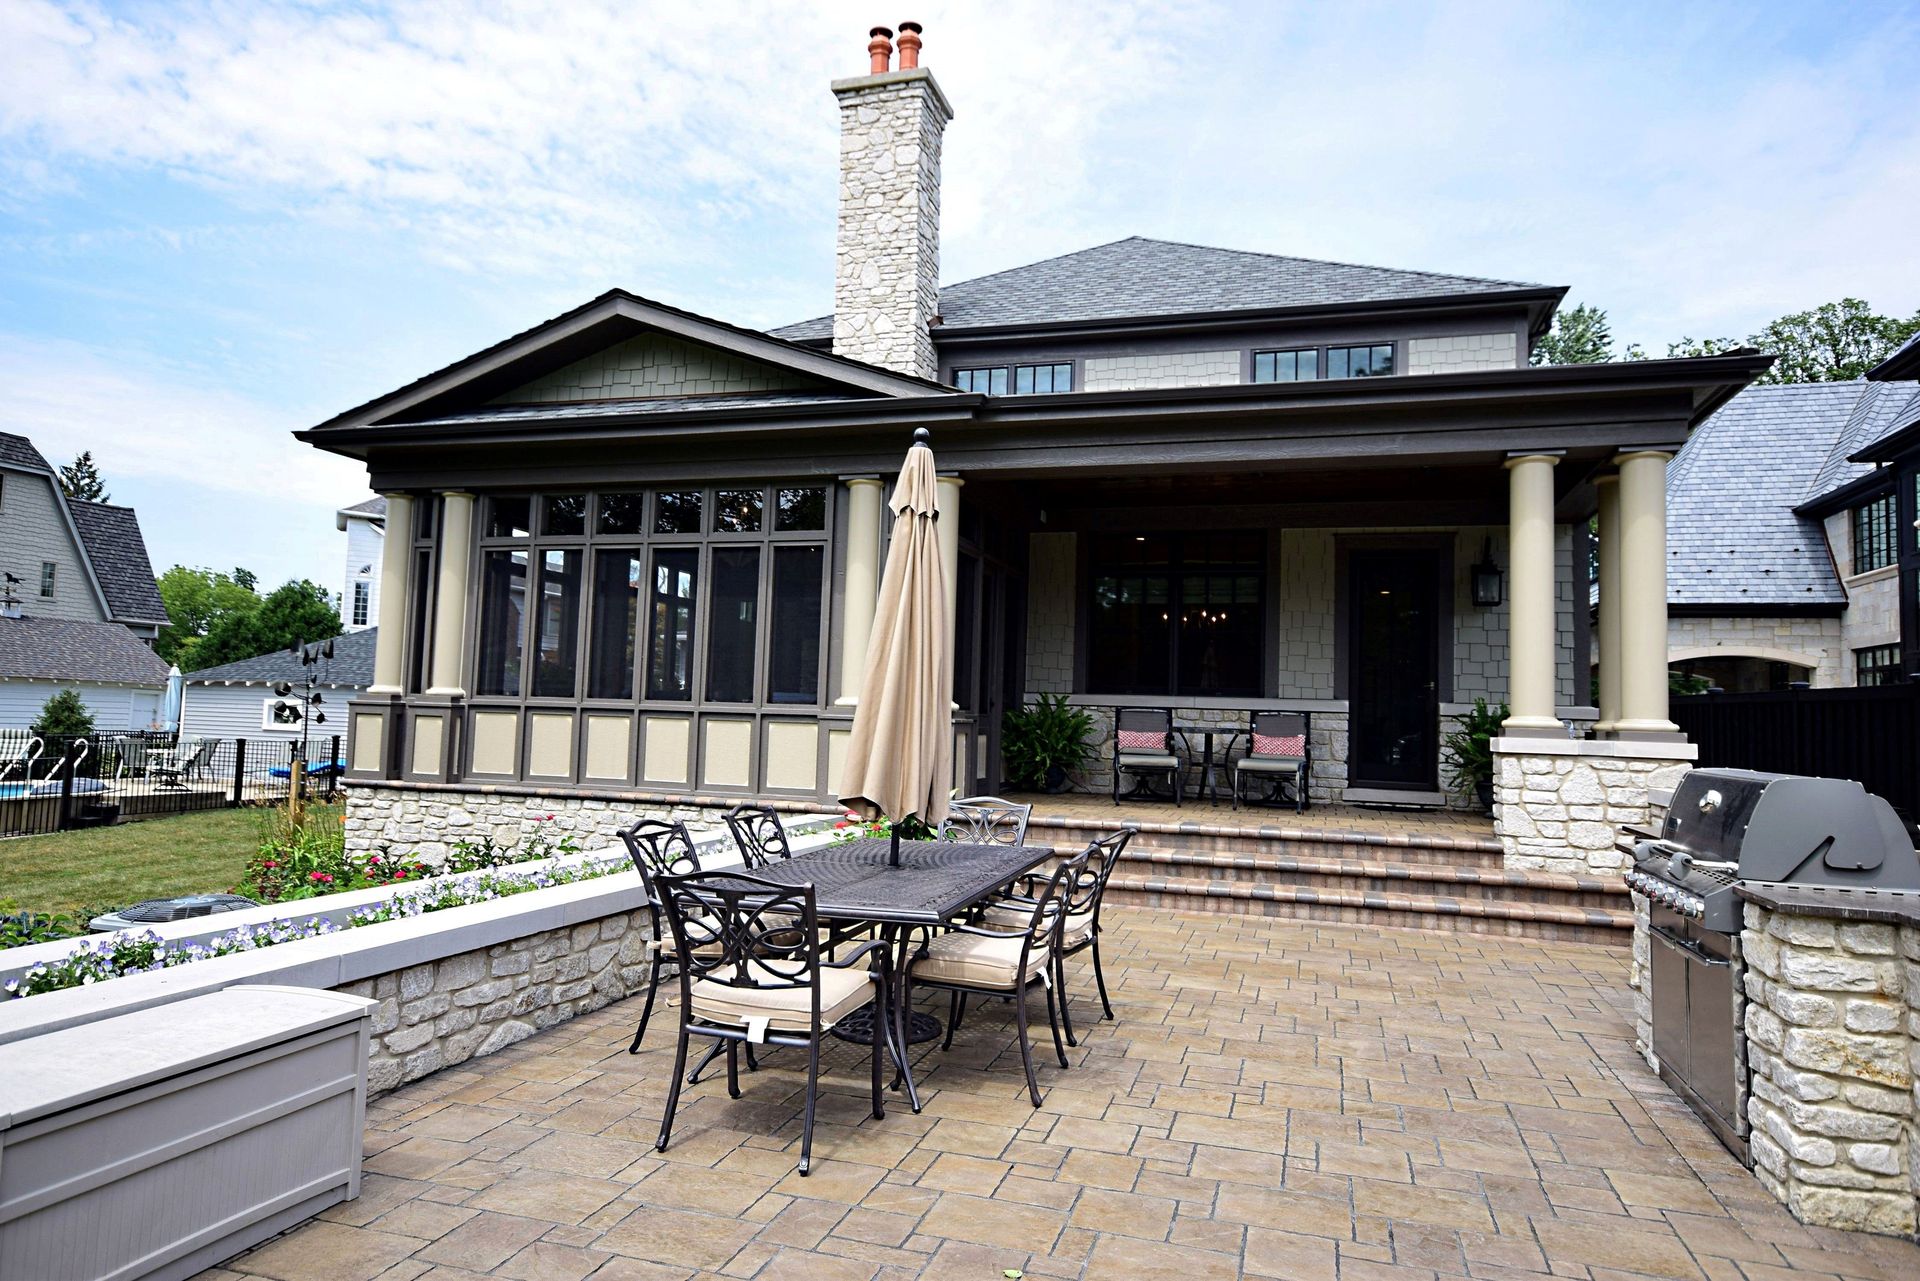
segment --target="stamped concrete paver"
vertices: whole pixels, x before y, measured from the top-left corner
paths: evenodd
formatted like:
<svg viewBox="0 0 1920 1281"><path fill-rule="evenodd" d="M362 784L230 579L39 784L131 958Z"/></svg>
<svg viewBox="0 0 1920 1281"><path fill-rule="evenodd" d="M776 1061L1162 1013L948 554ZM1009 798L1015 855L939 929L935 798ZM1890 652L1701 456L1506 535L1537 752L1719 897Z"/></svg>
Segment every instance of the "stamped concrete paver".
<svg viewBox="0 0 1920 1281"><path fill-rule="evenodd" d="M364 1195L203 1276L270 1279L660 1281L711 1278L889 1281L998 1278L1262 1278L1307 1281L1413 1278L1772 1281L1819 1277L1890 1281L1920 1277L1920 1249L1907 1242L1807 1228L1791 1220L1636 1056L1631 1043L1624 952L1609 948L1242 917L1109 908L1105 948L1117 1020L1100 1021L1088 971L1077 963L1069 978L1081 1040L1064 1072L1037 1047L1045 1106L1027 1104L1008 1010L996 1003L972 1012L950 1052L921 1046L922 1115L891 1096L884 1121L868 1117L863 1050L834 1043L825 1053L813 1175L796 1175L803 1059L771 1051L732 1101L720 1080L687 1089L669 1151L653 1151L671 1058L674 1006L658 1010L643 1054L624 1052L640 1002L621 1002L372 1101Z"/></svg>

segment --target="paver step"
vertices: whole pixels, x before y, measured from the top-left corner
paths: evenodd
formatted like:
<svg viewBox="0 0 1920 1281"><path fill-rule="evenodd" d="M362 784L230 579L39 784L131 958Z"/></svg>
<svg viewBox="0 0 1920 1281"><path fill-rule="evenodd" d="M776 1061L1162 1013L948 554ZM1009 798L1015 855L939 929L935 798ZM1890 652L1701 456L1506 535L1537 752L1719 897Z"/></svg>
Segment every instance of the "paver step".
<svg viewBox="0 0 1920 1281"><path fill-rule="evenodd" d="M1035 814L1029 822L1028 842L1066 848L1079 847L1094 836L1125 826L1137 831L1130 848L1248 854L1283 853L1296 856L1499 869L1502 848L1494 837L1353 831L1313 825L1311 811L1296 822L1271 822L1255 816L1241 822L1144 821L1118 813L1113 819Z"/></svg>
<svg viewBox="0 0 1920 1281"><path fill-rule="evenodd" d="M1630 894L1621 879L1491 867L1399 862L1380 859L1314 857L1284 852L1237 853L1128 847L1120 868L1134 875L1166 875L1151 868L1174 868L1173 875L1233 883L1251 882L1388 892L1418 892L1460 898L1501 899L1512 902L1600 908L1631 908Z"/></svg>
<svg viewBox="0 0 1920 1281"><path fill-rule="evenodd" d="M1378 925L1544 939L1553 941L1631 945L1633 918L1631 908L1608 908L1360 888L1331 888L1260 881L1239 881L1187 876L1150 876L1117 869L1107 887L1108 900L1118 906L1145 906L1164 909L1232 912L1360 925Z"/></svg>

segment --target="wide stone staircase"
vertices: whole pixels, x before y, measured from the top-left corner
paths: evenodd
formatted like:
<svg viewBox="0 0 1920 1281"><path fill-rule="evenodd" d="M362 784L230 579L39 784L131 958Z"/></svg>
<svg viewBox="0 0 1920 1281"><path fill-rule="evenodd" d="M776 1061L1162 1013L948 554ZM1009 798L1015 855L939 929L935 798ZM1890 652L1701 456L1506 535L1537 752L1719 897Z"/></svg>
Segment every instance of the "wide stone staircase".
<svg viewBox="0 0 1920 1281"><path fill-rule="evenodd" d="M1095 813L1046 815L1041 797L1029 826L1028 843L1075 851L1092 837L1125 824L1137 831L1108 885L1109 904L1250 914L1357 925L1392 926L1572 942L1630 946L1633 920L1630 897L1620 878L1502 869L1499 842L1490 835L1439 835L1419 832L1341 830L1337 816L1323 827L1311 810L1301 815L1267 811L1194 821L1142 816L1138 807L1116 810L1111 818Z"/></svg>

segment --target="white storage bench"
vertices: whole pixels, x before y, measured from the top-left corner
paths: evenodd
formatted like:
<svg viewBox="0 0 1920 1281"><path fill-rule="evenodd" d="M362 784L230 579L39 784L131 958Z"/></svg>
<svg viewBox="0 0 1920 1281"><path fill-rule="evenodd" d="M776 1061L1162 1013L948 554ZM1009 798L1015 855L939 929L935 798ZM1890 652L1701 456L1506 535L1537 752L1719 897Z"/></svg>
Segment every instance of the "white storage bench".
<svg viewBox="0 0 1920 1281"><path fill-rule="evenodd" d="M0 1045L0 1278L40 1281L88 1281L191 1277L327 1207L359 1195L368 1040L374 1002L334 992L294 987L238 986Z"/></svg>

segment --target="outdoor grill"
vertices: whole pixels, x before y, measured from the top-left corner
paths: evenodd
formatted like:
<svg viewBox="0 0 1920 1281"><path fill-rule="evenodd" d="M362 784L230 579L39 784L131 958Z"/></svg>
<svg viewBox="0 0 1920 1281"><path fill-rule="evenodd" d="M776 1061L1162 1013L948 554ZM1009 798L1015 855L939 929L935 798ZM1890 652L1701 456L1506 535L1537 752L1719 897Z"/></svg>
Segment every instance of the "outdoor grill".
<svg viewBox="0 0 1920 1281"><path fill-rule="evenodd" d="M1649 900L1652 1051L1660 1072L1736 1155L1748 1160L1741 966L1737 944L1744 912L1734 887L1741 882L1765 882L1844 889L1920 890L1920 862L1905 828L1887 802L1851 781L1726 769L1697 769L1687 774L1673 793L1660 837L1637 843L1634 866L1624 874L1629 887Z"/></svg>

